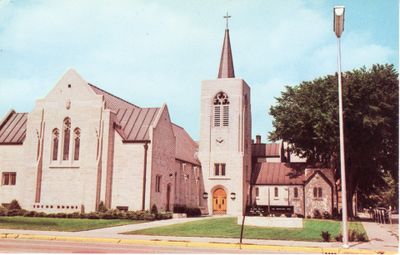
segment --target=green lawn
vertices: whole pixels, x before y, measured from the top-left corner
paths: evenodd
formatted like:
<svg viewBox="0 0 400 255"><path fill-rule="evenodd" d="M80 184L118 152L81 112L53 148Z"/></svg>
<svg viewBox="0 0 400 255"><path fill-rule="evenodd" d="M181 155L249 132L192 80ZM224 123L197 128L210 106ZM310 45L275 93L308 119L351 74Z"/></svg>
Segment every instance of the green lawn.
<svg viewBox="0 0 400 255"><path fill-rule="evenodd" d="M152 228L124 233L127 234L153 235L172 236L212 237L240 238L240 225L236 224L236 218L231 217L229 218L206 219L204 220L178 224L162 227ZM331 220L324 220L304 219L304 229L273 228L244 226L244 238L255 239L287 240L304 241L322 241L321 235L321 231L329 231L332 240L340 232L340 222ZM359 231L364 231L362 224L358 222L350 222L350 229L355 229Z"/></svg>
<svg viewBox="0 0 400 255"><path fill-rule="evenodd" d="M59 218L49 218L29 217L15 216L13 217L0 217L0 229L18 229L33 230L56 231L69 231L71 232L88 230L116 226L131 224L143 223L145 221L124 220L114 219L110 220L96 219L81 219Z"/></svg>

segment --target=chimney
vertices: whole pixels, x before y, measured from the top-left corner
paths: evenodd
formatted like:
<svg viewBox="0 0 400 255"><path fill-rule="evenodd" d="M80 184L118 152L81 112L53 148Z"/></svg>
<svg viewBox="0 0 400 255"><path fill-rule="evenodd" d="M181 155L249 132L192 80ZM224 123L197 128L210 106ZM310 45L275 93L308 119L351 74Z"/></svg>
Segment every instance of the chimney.
<svg viewBox="0 0 400 255"><path fill-rule="evenodd" d="M256 144L260 144L261 142L261 135L256 135Z"/></svg>

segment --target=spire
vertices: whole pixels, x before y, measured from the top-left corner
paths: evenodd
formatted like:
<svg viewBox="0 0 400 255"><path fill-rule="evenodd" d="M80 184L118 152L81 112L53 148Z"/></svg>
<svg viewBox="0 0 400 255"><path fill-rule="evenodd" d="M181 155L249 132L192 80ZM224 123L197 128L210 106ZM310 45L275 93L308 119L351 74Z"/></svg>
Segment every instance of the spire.
<svg viewBox="0 0 400 255"><path fill-rule="evenodd" d="M219 69L218 78L235 78L234 71L233 61L229 35L228 20L231 16L228 15L228 12L227 15L223 17L226 19L226 25L225 34L222 51Z"/></svg>

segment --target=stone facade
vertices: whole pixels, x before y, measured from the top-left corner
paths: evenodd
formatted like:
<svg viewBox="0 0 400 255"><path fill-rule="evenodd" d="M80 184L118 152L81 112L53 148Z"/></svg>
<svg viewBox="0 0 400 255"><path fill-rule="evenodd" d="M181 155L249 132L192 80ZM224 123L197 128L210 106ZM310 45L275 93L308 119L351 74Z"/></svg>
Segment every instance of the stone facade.
<svg viewBox="0 0 400 255"><path fill-rule="evenodd" d="M2 122L0 128L0 171L2 175L2 184L0 188L0 203L8 203L13 199L18 200L21 206L28 210L51 212L95 211L101 200L109 208L119 208L133 210L150 209L154 203L161 210L172 210L174 204L188 201L188 205L197 205L202 191L185 193L185 201L175 191L192 186L201 171L201 166L195 156L198 147L186 132L174 133L167 106L159 108L140 108L108 93L88 83L73 70L69 70L54 87L45 98L36 101L34 109L29 113L24 114L27 123L22 126L17 113L11 111ZM175 182L173 178L182 179L183 174L180 164L182 160L190 162L188 166L196 169L197 175L192 176L191 182ZM177 143L190 153L177 158L176 147ZM20 140L8 142L8 138L19 132L27 133ZM5 176L9 172L16 173L16 182L12 185ZM75 130L79 130L79 144L76 148L76 135ZM69 139L64 139L67 135L64 131L66 125L69 132ZM58 146L54 146L56 132L58 136ZM136 131L135 139L128 139ZM77 147L80 156L74 155ZM129 121L133 122L132 127L128 126Z"/></svg>

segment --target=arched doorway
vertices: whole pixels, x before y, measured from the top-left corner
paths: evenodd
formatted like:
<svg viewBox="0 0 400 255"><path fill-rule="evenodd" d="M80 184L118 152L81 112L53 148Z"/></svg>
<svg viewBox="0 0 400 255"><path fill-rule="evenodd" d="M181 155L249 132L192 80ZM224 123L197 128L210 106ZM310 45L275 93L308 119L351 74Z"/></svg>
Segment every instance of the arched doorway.
<svg viewBox="0 0 400 255"><path fill-rule="evenodd" d="M213 193L213 214L226 214L227 202L226 196L226 192L221 188L217 188Z"/></svg>
<svg viewBox="0 0 400 255"><path fill-rule="evenodd" d="M171 186L169 183L167 186L167 190L166 197L167 195L166 200L166 211L170 211L170 198L171 190Z"/></svg>

